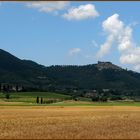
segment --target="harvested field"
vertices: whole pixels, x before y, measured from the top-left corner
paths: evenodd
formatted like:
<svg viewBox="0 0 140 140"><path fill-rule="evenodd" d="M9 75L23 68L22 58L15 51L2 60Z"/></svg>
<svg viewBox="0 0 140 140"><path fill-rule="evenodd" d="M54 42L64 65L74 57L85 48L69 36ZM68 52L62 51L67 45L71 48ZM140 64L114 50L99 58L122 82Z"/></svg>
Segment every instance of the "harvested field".
<svg viewBox="0 0 140 140"><path fill-rule="evenodd" d="M124 106L118 107L120 106L113 106L105 107L101 106L87 107L81 106L83 107L61 107L55 106L57 107L37 106L0 106L0 137L1 139L5 138L18 139L47 139L87 139L117 139L140 139L140 107Z"/></svg>

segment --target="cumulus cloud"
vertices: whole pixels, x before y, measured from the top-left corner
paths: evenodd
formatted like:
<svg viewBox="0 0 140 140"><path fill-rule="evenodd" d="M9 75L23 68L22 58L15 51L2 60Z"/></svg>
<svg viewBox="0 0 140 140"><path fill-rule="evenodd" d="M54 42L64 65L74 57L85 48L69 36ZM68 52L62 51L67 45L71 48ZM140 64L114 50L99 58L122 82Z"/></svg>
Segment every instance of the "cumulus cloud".
<svg viewBox="0 0 140 140"><path fill-rule="evenodd" d="M133 37L132 35L133 31L132 26L128 25L125 25L124 22L119 19L119 15L117 14L115 14L109 17L102 23L103 31L107 34L107 38L105 42L100 46L100 50L97 53L97 57L102 57L109 52L111 47L112 47L113 43L117 43L116 44L118 48L119 53L120 51L120 62L123 64L128 64L132 65L135 70L140 70L140 47L136 46L136 45L133 41Z"/></svg>
<svg viewBox="0 0 140 140"><path fill-rule="evenodd" d="M54 1L50 2L45 1L47 2L39 1L41 2L33 2L27 3L27 7L36 9L41 12L49 13L54 12L55 13L59 11L57 10L62 10L66 8L69 4L69 2L65 1L55 1L53 2Z"/></svg>
<svg viewBox="0 0 140 140"><path fill-rule="evenodd" d="M104 44L101 45L100 48L99 52L97 54L98 57L102 57L109 52L110 49L115 39L119 40L117 39L119 39L121 43L122 37L122 35L121 35L123 31L124 26L123 22L119 20L119 15L117 14L116 14L112 15L113 16L107 18L102 24L103 31L107 34L107 38Z"/></svg>
<svg viewBox="0 0 140 140"><path fill-rule="evenodd" d="M140 47L136 47L136 46L132 48L127 50L126 52L122 53L121 57L120 58L120 62L124 64L134 64L135 65L140 64Z"/></svg>
<svg viewBox="0 0 140 140"><path fill-rule="evenodd" d="M122 29L124 25L122 21L119 20L119 15L117 14L115 14L111 16L106 19L102 24L103 30L110 34L113 34L114 36L117 35L118 35L118 34Z"/></svg>
<svg viewBox="0 0 140 140"><path fill-rule="evenodd" d="M69 50L69 55L71 55L71 56L79 54L81 51L81 49L79 48L71 48L73 49Z"/></svg>
<svg viewBox="0 0 140 140"><path fill-rule="evenodd" d="M122 54L120 58L120 61L125 64L125 63L130 64L135 64L140 63L140 58L139 54L135 54L132 50L132 52L127 54Z"/></svg>
<svg viewBox="0 0 140 140"><path fill-rule="evenodd" d="M98 16L99 16L99 14L97 10L96 10L94 5L92 4L88 4L84 5L80 5L79 7L69 9L68 12L62 15L65 19L70 20L82 20L90 18L94 18Z"/></svg>
<svg viewBox="0 0 140 140"><path fill-rule="evenodd" d="M110 37L109 35L105 43L100 46L100 49L97 54L97 57L102 57L109 52L110 49L112 45L114 38L111 34Z"/></svg>

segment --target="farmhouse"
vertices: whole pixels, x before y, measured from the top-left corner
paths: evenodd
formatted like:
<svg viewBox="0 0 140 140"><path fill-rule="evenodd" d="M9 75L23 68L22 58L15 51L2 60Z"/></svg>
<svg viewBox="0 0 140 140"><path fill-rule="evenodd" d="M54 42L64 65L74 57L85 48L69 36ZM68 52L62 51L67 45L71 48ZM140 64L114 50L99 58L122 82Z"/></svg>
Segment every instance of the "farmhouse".
<svg viewBox="0 0 140 140"><path fill-rule="evenodd" d="M5 83L1 83L3 84L0 84L0 91L4 91L8 92L13 91L14 92L18 92L23 90L23 86L15 85Z"/></svg>

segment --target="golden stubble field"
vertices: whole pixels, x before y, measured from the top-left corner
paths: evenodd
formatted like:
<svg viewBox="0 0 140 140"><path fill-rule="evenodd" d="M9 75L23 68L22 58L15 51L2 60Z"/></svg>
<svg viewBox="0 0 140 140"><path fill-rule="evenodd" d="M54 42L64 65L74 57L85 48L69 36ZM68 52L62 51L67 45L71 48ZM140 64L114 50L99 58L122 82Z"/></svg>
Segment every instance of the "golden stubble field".
<svg viewBox="0 0 140 140"><path fill-rule="evenodd" d="M52 139L104 139L131 139L135 138L136 139L140 139L140 107L119 107L115 106L113 107L109 106L103 107L64 107L40 107L22 106L24 107L0 106L0 138L3 139L9 138L12 139Z"/></svg>

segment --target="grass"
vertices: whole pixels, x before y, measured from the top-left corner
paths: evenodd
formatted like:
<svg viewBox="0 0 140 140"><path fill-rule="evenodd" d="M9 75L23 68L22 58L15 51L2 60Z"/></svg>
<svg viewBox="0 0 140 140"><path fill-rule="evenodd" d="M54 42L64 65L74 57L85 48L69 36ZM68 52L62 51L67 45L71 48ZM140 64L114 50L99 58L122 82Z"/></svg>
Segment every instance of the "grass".
<svg viewBox="0 0 140 140"><path fill-rule="evenodd" d="M122 101L106 102L92 102L90 98L86 98L82 97L79 98L79 101L71 101L73 100L61 101L67 98L68 99L72 96L66 95L50 92L19 92L17 93L11 93L10 98L11 99L6 100L5 97L6 96L2 93L0 93L0 106L140 106L140 102L126 102ZM37 96L42 97L44 101L51 100L58 100L58 102L57 103L45 104L36 104L36 98Z"/></svg>
<svg viewBox="0 0 140 140"><path fill-rule="evenodd" d="M20 93L11 93L11 99L6 100L4 95L0 92L0 139L140 139L140 126L139 128L140 120L140 102L126 102L122 101L108 102L93 102L87 98L79 98L79 101L68 100L50 104L36 104L36 96L42 97L47 100L52 99L59 99L70 98L70 96L55 93L45 92L22 92Z"/></svg>
<svg viewBox="0 0 140 140"><path fill-rule="evenodd" d="M56 93L46 92L19 92L17 93L10 93L10 99L6 100L5 99L5 95L2 93L0 93L0 99L5 101L12 102L23 102L32 103L36 103L36 98L37 96L42 97L45 99L43 100L56 99L61 99L70 98L70 97L69 95L65 95Z"/></svg>
<svg viewBox="0 0 140 140"><path fill-rule="evenodd" d="M140 107L140 102L128 102L130 103L126 102L109 102L105 103L101 102L92 102L78 101L74 101L68 100L70 101L56 102L58 103L46 104L38 104L34 103L22 102L8 102L0 101L0 106L58 106L62 107L67 106L76 106L74 107L79 106L83 107L86 106L90 106L88 107L92 106L90 107L94 106L92 107L101 106L133 106Z"/></svg>
<svg viewBox="0 0 140 140"><path fill-rule="evenodd" d="M16 106L12 107L0 106L0 139L140 139L140 126L139 128L140 120L140 107L114 106L100 106L92 107L88 106L84 107L74 107L70 106L60 107L51 106L51 107L46 106L42 107L36 106L29 107L31 106L26 107Z"/></svg>

